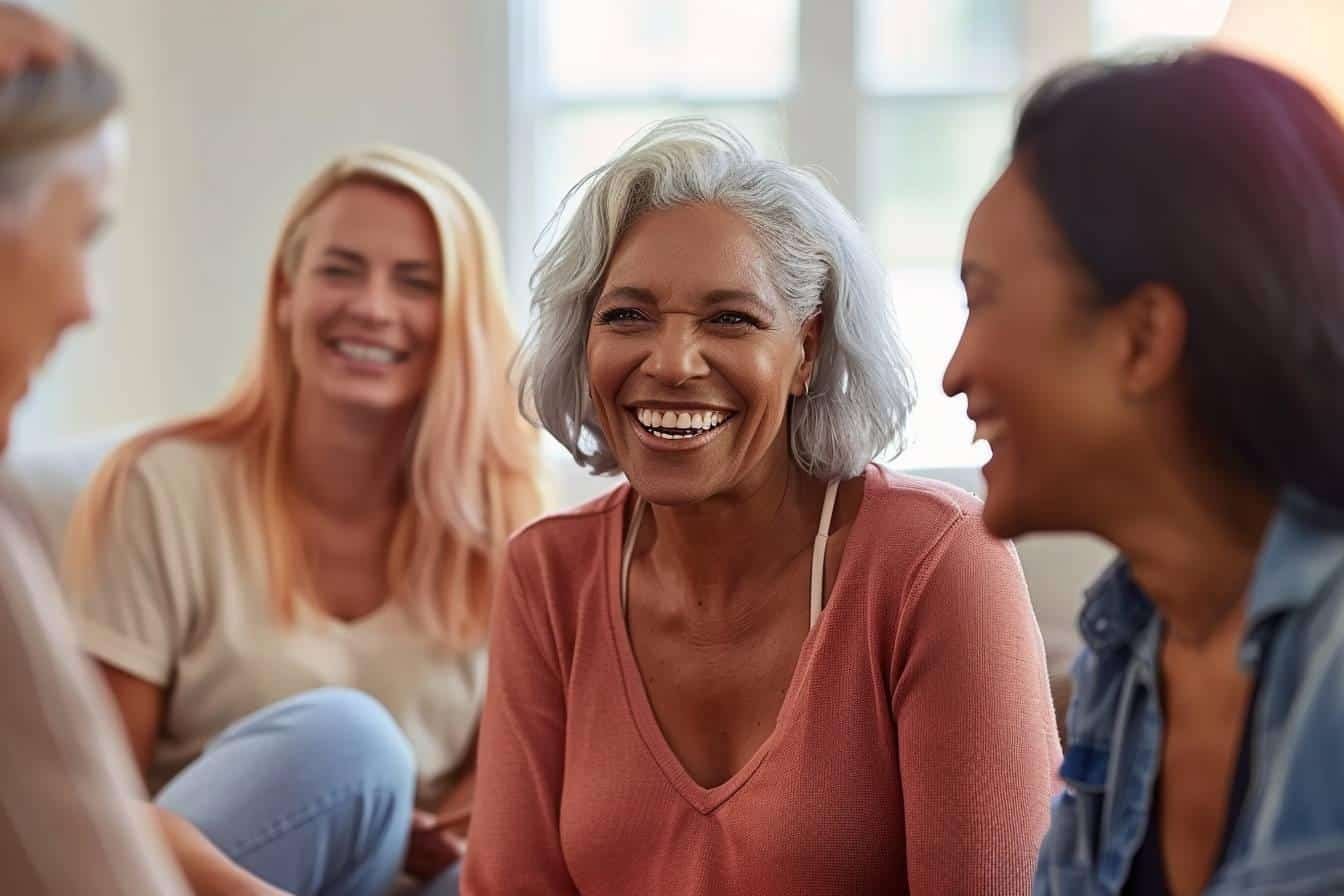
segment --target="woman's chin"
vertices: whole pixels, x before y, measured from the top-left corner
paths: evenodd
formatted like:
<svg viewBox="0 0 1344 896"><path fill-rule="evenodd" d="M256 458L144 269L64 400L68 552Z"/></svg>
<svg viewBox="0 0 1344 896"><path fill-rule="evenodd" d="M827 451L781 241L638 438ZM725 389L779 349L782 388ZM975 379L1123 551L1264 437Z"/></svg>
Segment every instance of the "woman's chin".
<svg viewBox="0 0 1344 896"><path fill-rule="evenodd" d="M1029 529L1024 523L1022 511L1011 484L1001 469L997 475L989 469L993 465L992 461L984 467L986 490L982 513L983 521L987 530L996 537L1003 539L1015 538L1025 533Z"/></svg>
<svg viewBox="0 0 1344 896"><path fill-rule="evenodd" d="M998 509L991 501L986 501L983 513L983 519L986 529L996 537L1005 540L1015 538L1026 533L1024 529L1013 514Z"/></svg>
<svg viewBox="0 0 1344 896"><path fill-rule="evenodd" d="M626 477L634 491L649 503L667 507L676 507L693 505L712 497L701 483L689 482L682 478L635 472L633 476L627 472Z"/></svg>
<svg viewBox="0 0 1344 896"><path fill-rule="evenodd" d="M326 383L319 393L334 408L338 408L345 412L362 416L395 416L403 414L415 406L417 399L406 396L407 390L385 388L388 384L377 384L337 382Z"/></svg>

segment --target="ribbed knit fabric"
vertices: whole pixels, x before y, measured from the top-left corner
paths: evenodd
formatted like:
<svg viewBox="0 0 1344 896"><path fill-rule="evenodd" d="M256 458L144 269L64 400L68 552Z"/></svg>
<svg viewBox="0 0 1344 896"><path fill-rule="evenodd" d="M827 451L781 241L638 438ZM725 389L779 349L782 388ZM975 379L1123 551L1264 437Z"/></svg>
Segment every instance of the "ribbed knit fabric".
<svg viewBox="0 0 1344 896"><path fill-rule="evenodd" d="M464 896L582 893L586 896L939 894L1026 894L1045 829L1059 753L1043 647L1014 550L984 531L977 500L954 488L869 466L861 504L824 611L805 641L774 731L746 766L720 786L704 790L689 777L663 738L644 690L619 607L619 571L626 486L572 512L541 520L516 537L510 548L511 571L496 605L475 808L463 887Z"/></svg>

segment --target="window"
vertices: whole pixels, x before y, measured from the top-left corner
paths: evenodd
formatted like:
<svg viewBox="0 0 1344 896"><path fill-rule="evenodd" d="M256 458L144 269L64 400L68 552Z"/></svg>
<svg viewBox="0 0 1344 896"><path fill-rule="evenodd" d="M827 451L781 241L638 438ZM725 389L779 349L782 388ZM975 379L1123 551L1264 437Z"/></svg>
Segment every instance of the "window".
<svg viewBox="0 0 1344 896"><path fill-rule="evenodd" d="M921 396L909 425L909 446L898 462L903 466L928 467L977 463L986 459L971 445L972 428L960 404L941 393L942 372L955 347L965 315L957 268L963 231L973 205L1004 163L1012 120L1014 90L1024 75L1024 7L1016 0L945 0L936 4L916 0L859 0L857 62L861 110L859 153L860 214L890 272L897 315L915 370Z"/></svg>
<svg viewBox="0 0 1344 896"><path fill-rule="evenodd" d="M780 158L786 155L783 102L796 80L797 0L686 0L678 3L650 0L539 0L536 8L541 27L537 58L533 173L534 201L528 219L537 235L577 179L611 157L617 149L648 124L670 116L697 114L721 119L737 127L762 151ZM741 53L739 35L753 34L751 53Z"/></svg>
<svg viewBox="0 0 1344 896"><path fill-rule="evenodd" d="M1094 0L1092 36L1094 48L1102 53L1117 51L1138 44L1181 44L1200 39L1216 32L1228 15L1231 0Z"/></svg>
<svg viewBox="0 0 1344 896"><path fill-rule="evenodd" d="M964 402L943 397L940 380L964 322L964 299L956 270L963 230L975 202L1005 161L1016 102L1025 86L1065 60L1146 42L1188 42L1215 32L1231 0L735 0L516 0L524 3L534 49L521 136L528 151L515 161L524 208L515 217L526 232L514 245L529 245L577 179L607 159L640 128L667 115L695 113L718 117L738 127L767 155L824 169L836 194L861 219L889 270L899 322L915 368L921 399L910 422L910 444L896 466L923 467L977 464L985 459L964 416Z"/></svg>

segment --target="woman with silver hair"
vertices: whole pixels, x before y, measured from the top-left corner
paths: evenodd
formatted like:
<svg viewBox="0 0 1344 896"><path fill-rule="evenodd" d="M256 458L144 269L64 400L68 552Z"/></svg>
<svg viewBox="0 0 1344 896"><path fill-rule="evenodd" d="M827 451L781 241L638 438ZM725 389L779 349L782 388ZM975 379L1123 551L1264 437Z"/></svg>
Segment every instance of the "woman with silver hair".
<svg viewBox="0 0 1344 896"><path fill-rule="evenodd" d="M664 122L579 185L583 197L534 275L533 323L520 358L524 406L589 470L624 473L628 483L584 507L539 521L514 538L495 611L473 835L462 884L466 894L694 894L1021 893L1028 889L1059 754L1042 644L1013 549L985 532L976 500L948 486L890 472L871 461L899 439L914 395L879 264L850 216L811 174L761 157L732 129L695 119Z"/></svg>
<svg viewBox="0 0 1344 896"><path fill-rule="evenodd" d="M186 893L183 882L145 812L138 810L131 762L107 702L87 673L62 603L54 571L37 535L37 523L12 482L0 489L0 722L4 730L0 769L0 892L20 894L108 894L114 896ZM10 421L32 377L66 331L91 317L87 266L90 244L107 212L109 185L116 164L118 85L115 75L88 51L25 9L0 3L0 318L0 454L8 447Z"/></svg>

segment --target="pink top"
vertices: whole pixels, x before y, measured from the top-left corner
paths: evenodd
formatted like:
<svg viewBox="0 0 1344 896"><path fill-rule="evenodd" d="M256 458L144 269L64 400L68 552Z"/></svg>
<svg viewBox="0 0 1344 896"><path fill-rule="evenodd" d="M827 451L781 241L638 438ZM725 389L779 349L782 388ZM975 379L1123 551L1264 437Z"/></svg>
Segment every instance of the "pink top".
<svg viewBox="0 0 1344 896"><path fill-rule="evenodd" d="M679 894L853 896L857 894L1027 894L1060 756L1041 640L1015 552L983 530L976 499L947 485L893 473L874 465L866 470L864 494L824 610L805 641L774 730L750 761L724 784L705 790L688 775L664 739L644 690L622 617L619 590L626 486L576 510L538 521L511 542L509 573L495 607L487 697L481 733L476 804L463 883L464 896Z"/></svg>

